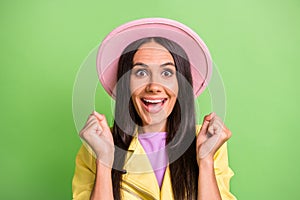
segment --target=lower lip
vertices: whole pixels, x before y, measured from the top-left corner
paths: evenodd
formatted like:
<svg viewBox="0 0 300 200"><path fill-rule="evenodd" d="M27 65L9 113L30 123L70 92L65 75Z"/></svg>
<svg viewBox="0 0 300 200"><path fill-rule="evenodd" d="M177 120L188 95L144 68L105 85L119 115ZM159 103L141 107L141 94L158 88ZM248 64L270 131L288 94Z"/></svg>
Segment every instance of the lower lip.
<svg viewBox="0 0 300 200"><path fill-rule="evenodd" d="M160 112L163 108L166 102L167 102L167 98L166 100L162 101L164 102L158 103L160 105L151 105L151 104L147 106L147 104L146 106L142 100L141 99L142 103L142 104L146 111L153 114ZM150 108L153 107L155 108Z"/></svg>

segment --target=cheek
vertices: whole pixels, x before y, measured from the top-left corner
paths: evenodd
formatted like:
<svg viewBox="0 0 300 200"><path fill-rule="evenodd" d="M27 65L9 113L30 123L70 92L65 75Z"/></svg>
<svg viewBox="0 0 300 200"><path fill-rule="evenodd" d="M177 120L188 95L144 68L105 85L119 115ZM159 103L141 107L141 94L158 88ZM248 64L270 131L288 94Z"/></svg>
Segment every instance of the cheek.
<svg viewBox="0 0 300 200"><path fill-rule="evenodd" d="M136 93L132 93L131 96L132 101L134 108L138 114L139 112L140 114L139 110L139 106L140 107L138 103L137 93L136 95Z"/></svg>
<svg viewBox="0 0 300 200"><path fill-rule="evenodd" d="M134 90L135 92L136 85L134 81L133 81L131 77L130 78L130 89L131 95Z"/></svg>
<svg viewBox="0 0 300 200"><path fill-rule="evenodd" d="M133 98L137 95L137 91L139 87L138 88L138 84L135 83L137 82L131 81L130 84L130 93L132 94L130 94Z"/></svg>
<svg viewBox="0 0 300 200"><path fill-rule="evenodd" d="M177 80L172 81L165 82L165 84L164 84L167 89L168 89L168 94L169 92L170 96L175 97L177 98L178 94L178 89L179 91L178 87L178 83Z"/></svg>
<svg viewBox="0 0 300 200"><path fill-rule="evenodd" d="M142 79L132 78L131 76L130 81L130 87L131 95L133 95L133 93L138 93L139 90L140 92L145 85L146 85L146 81Z"/></svg>
<svg viewBox="0 0 300 200"><path fill-rule="evenodd" d="M130 86L131 98L133 102L135 109L138 110L139 106L139 97L142 92L143 88L139 85L135 83L131 83Z"/></svg>
<svg viewBox="0 0 300 200"><path fill-rule="evenodd" d="M178 83L177 82L173 84L171 89L172 89L173 92L176 97L178 96Z"/></svg>
<svg viewBox="0 0 300 200"><path fill-rule="evenodd" d="M142 87L138 86L140 85L135 84L131 84L130 87L130 93L132 94L130 94L133 99L135 100L136 97L141 93Z"/></svg>

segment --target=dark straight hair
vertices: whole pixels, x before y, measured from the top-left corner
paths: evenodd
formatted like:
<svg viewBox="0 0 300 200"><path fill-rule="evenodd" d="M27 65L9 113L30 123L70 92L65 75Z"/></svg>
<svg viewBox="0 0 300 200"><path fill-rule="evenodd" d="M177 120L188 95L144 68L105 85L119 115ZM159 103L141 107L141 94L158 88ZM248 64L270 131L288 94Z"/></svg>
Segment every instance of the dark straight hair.
<svg viewBox="0 0 300 200"><path fill-rule="evenodd" d="M153 41L165 47L170 53L174 60L177 73L177 79L179 88L178 93L177 100L172 111L167 120L167 139L166 143L172 147L168 149L168 156L170 161L175 160L168 165L170 170L173 194L175 199L186 199L191 200L197 198L198 182L198 167L196 158L195 115L194 96L192 86L192 78L190 64L187 56L184 50L175 42L161 37L153 37L149 38L144 38L136 41L127 46L120 57L118 65L117 80L117 88L115 110L115 118L112 132L115 145L125 151L115 151L114 164L112 171L112 176L114 199L121 199L120 191L122 180L122 172L117 169L124 164L126 153L132 140L133 134L137 125L142 126L142 121L135 109L131 99L130 84L130 71L133 66L133 57L141 45ZM188 147L185 147L186 143L185 138L192 138L191 143ZM182 153L182 149L187 149Z"/></svg>

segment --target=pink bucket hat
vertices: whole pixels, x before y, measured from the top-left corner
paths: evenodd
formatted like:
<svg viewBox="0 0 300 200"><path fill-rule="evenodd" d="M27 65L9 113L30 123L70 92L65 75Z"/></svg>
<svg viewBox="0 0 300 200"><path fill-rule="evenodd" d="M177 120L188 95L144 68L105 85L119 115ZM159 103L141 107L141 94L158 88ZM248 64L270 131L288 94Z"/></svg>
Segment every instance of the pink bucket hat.
<svg viewBox="0 0 300 200"><path fill-rule="evenodd" d="M117 71L119 58L126 47L133 42L140 39L150 37L161 37L166 38L175 42L183 48L188 56L191 67L193 82L193 90L196 97L202 93L208 84L212 73L212 60L208 48L199 36L195 32L185 25L179 22L173 20L162 18L145 18L126 23L118 27L108 34L102 42L99 48L96 62L98 75L100 82L108 94L114 98L116 97L115 88L117 81Z"/></svg>

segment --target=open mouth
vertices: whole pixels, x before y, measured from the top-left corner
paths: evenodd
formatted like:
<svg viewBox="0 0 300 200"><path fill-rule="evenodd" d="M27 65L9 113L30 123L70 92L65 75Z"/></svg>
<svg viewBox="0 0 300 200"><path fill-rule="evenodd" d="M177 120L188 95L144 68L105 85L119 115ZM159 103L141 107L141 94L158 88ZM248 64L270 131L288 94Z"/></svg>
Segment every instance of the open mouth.
<svg viewBox="0 0 300 200"><path fill-rule="evenodd" d="M142 98L141 100L146 110L151 113L156 113L160 111L163 107L165 103L167 100L167 98L156 99L152 99Z"/></svg>

